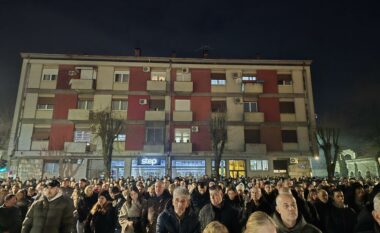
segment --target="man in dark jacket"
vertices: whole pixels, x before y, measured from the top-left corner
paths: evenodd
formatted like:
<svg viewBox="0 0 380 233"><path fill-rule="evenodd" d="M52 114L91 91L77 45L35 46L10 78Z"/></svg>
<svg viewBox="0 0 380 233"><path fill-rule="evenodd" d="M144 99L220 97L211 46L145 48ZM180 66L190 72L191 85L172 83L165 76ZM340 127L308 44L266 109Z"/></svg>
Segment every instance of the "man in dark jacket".
<svg viewBox="0 0 380 233"><path fill-rule="evenodd" d="M210 222L215 220L220 222L227 227L229 233L240 233L241 229L239 215L239 211L235 209L223 201L223 193L221 187L217 185L210 187L209 190L211 203L204 206L201 210L199 214L199 219L201 226L201 231L205 230L204 229Z"/></svg>
<svg viewBox="0 0 380 233"><path fill-rule="evenodd" d="M172 202L173 208L166 209L159 215L157 223L156 232L159 233L200 233L200 224L196 214L192 210L190 207L190 196L189 191L183 187L179 187L174 190Z"/></svg>
<svg viewBox="0 0 380 233"><path fill-rule="evenodd" d="M191 202L195 211L196 214L199 214L199 212L203 207L205 205L210 203L210 198L209 193L207 189L207 185L203 182L199 182L196 189L191 193Z"/></svg>
<svg viewBox="0 0 380 233"><path fill-rule="evenodd" d="M14 194L7 194L4 199L4 203L0 208L0 232L15 233L19 233L21 229L21 223L22 223L20 210L15 206L17 202L16 197Z"/></svg>
<svg viewBox="0 0 380 233"><path fill-rule="evenodd" d="M113 200L112 202L113 208L114 206L118 217L121 208L126 201L120 190L117 186L113 187L112 187L111 192L110 194ZM120 233L121 231L121 227L118 221L116 224L116 228L115 233Z"/></svg>
<svg viewBox="0 0 380 233"><path fill-rule="evenodd" d="M261 189L259 188L254 187L250 190L251 198L250 200L246 205L244 216L243 224L244 226L246 222L251 214L257 211L261 211L267 213L265 214L271 215L272 213L270 204L268 203L262 195Z"/></svg>
<svg viewBox="0 0 380 233"><path fill-rule="evenodd" d="M360 230L355 232L358 233L380 233L380 193L379 193L374 197L373 201L373 205L374 209L373 209L371 218L372 224L368 224L368 230Z"/></svg>
<svg viewBox="0 0 380 233"><path fill-rule="evenodd" d="M36 200L30 208L22 225L22 233L39 233L43 232L56 233L70 233L72 228L73 222L73 211L74 209L72 201L68 197L64 197L60 188L60 183L56 180L52 180L48 182L47 187L44 191L44 196L41 200Z"/></svg>

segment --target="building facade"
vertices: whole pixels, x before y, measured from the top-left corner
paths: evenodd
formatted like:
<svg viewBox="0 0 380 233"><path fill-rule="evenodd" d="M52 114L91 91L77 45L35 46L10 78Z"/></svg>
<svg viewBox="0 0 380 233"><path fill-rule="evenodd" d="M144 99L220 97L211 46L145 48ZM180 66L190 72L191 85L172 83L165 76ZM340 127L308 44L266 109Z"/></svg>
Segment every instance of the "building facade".
<svg viewBox="0 0 380 233"><path fill-rule="evenodd" d="M212 173L214 165L209 128L209 121L214 113L225 114L227 121L228 139L221 163L220 173L230 177L278 175L303 176L311 173L309 158L316 149L313 133L315 122L310 67L311 61L176 58L146 57L136 56L130 57L69 55L39 54L22 54L23 62L8 154L11 164L11 172L23 178L53 176L98 177L102 172L101 143L90 131L89 111L111 110L114 117L125 120L126 126L115 142L112 164L113 177L147 175L161 176L168 175L173 177L186 175L199 176Z"/></svg>

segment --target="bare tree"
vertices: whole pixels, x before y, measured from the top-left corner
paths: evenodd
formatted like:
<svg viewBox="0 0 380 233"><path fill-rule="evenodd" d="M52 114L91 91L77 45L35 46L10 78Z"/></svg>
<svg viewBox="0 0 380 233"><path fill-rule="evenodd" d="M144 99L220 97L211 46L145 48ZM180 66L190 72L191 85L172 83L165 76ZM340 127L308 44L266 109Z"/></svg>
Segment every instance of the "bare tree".
<svg viewBox="0 0 380 233"><path fill-rule="evenodd" d="M121 133L124 128L124 121L120 119L113 118L110 110L104 110L100 111L90 111L90 119L92 122L91 129L95 136L100 138L102 146L102 153L104 168L104 174L106 178L110 178L111 174L111 165L113 150L113 144L118 135Z"/></svg>
<svg viewBox="0 0 380 233"><path fill-rule="evenodd" d="M226 140L227 142L227 126L226 117L225 113L217 113L211 117L210 122L210 134L212 142L212 147L214 155L215 163L215 168L214 173L217 179L219 179L220 175L219 170L220 166L220 162L224 151Z"/></svg>
<svg viewBox="0 0 380 233"><path fill-rule="evenodd" d="M340 152L339 139L340 134L340 130L336 128L330 128L318 127L315 134L316 140L320 148L322 149L325 156L326 162L327 171L329 180L331 180L334 176L335 169L337 160Z"/></svg>

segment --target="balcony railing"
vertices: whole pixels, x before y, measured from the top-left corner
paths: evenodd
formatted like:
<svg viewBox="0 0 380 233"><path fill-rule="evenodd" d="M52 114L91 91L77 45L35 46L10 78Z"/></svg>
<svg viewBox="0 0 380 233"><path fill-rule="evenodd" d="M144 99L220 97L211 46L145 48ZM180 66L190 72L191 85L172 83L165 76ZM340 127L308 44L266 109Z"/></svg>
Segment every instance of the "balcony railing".
<svg viewBox="0 0 380 233"><path fill-rule="evenodd" d="M83 109L69 109L68 116L68 120L89 120L89 110Z"/></svg>
<svg viewBox="0 0 380 233"><path fill-rule="evenodd" d="M246 122L260 122L258 123L264 122L264 113L260 112L245 112L244 114L244 118Z"/></svg>
<svg viewBox="0 0 380 233"><path fill-rule="evenodd" d="M266 148L266 144L250 143L246 143L246 152L254 154L266 154L267 150Z"/></svg>
<svg viewBox="0 0 380 233"><path fill-rule="evenodd" d="M164 152L164 144L153 145L149 144L145 144L143 150L146 153L158 153L163 154Z"/></svg>
<svg viewBox="0 0 380 233"><path fill-rule="evenodd" d="M193 112L191 111L174 111L173 114L173 121L192 121L193 119Z"/></svg>
<svg viewBox="0 0 380 233"><path fill-rule="evenodd" d="M182 154L187 153L192 153L192 143L172 143L172 153L178 153Z"/></svg>
<svg viewBox="0 0 380 233"><path fill-rule="evenodd" d="M191 81L175 81L174 84L174 90L175 92L186 93L192 93L193 91L193 82Z"/></svg>
<svg viewBox="0 0 380 233"><path fill-rule="evenodd" d="M71 89L80 90L89 90L93 89L93 84L94 80L90 79L70 79Z"/></svg>
<svg viewBox="0 0 380 233"><path fill-rule="evenodd" d="M156 92L166 92L167 84L167 82L166 81L162 81L148 80L147 83L147 91Z"/></svg>
<svg viewBox="0 0 380 233"><path fill-rule="evenodd" d="M165 121L165 111L145 111L145 120L148 121Z"/></svg>
<svg viewBox="0 0 380 233"><path fill-rule="evenodd" d="M257 94L263 93L263 84L261 83L244 83L243 86L244 84L243 89L244 87L244 93L248 93Z"/></svg>

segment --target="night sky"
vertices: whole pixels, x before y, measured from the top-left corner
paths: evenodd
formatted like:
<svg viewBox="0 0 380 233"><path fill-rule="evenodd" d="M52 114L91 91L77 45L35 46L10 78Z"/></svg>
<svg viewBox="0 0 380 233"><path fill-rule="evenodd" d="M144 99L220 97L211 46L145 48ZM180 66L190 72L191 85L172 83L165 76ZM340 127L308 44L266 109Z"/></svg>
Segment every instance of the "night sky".
<svg viewBox="0 0 380 233"><path fill-rule="evenodd" d="M209 45L211 58L255 58L259 56L263 59L313 59L312 74L316 111L321 119L328 116L330 122L344 122L347 128L369 128L380 117L380 99L378 95L380 88L380 17L378 1L253 1L188 1L181 0L171 1L117 1L113 0L101 2L91 1L68 1L40 0L34 1L0 0L0 98L2 106L14 106L21 66L20 52L56 53L112 55L133 55L133 47L140 47L144 56L169 56L174 49L179 57L200 57L202 46Z"/></svg>

